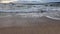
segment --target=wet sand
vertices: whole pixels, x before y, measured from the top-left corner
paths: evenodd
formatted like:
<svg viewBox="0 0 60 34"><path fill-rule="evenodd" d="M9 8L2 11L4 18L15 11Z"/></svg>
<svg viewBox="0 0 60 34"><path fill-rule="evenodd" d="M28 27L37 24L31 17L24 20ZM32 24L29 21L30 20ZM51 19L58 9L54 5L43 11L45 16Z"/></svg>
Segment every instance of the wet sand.
<svg viewBox="0 0 60 34"><path fill-rule="evenodd" d="M60 34L60 21L58 20L53 20L45 17L37 18L23 18L19 16L12 16L14 17L10 17L0 18L0 34Z"/></svg>

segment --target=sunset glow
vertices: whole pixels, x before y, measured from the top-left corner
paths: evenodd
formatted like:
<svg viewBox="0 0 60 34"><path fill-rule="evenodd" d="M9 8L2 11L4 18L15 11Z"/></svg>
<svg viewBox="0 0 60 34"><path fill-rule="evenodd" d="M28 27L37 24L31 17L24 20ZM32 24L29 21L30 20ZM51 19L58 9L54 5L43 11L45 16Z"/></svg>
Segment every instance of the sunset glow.
<svg viewBox="0 0 60 34"><path fill-rule="evenodd" d="M5 0L7 1L3 0L0 2L3 3L8 3L16 1L19 1L17 0Z"/></svg>

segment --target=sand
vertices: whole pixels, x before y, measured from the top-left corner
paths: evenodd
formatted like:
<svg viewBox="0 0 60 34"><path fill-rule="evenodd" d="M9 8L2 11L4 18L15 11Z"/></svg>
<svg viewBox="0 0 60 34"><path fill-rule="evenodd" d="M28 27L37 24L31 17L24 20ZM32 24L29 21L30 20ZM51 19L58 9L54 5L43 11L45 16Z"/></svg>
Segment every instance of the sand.
<svg viewBox="0 0 60 34"><path fill-rule="evenodd" d="M19 16L12 16L14 17L10 17L0 18L0 34L60 34L60 20L53 20L45 17L33 18L23 18Z"/></svg>

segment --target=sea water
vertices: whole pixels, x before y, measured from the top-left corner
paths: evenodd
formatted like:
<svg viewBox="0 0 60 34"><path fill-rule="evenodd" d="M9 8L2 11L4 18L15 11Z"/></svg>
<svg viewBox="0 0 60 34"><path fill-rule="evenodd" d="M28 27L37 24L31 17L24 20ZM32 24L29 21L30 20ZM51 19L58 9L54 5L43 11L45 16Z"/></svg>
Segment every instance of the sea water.
<svg viewBox="0 0 60 34"><path fill-rule="evenodd" d="M42 16L45 16L45 17L51 18L51 19L57 19L57 20L60 20L60 7L49 7L49 6L44 6L44 5L23 5L23 7L9 6L8 4L7 6L4 7L4 6L0 7L0 12L2 12L2 13L0 13L3 16L3 12L6 12L6 15L5 15L5 13L4 13L5 16L13 16L13 15L16 16L16 15L19 15L23 17L42 17ZM7 6L8 6L8 7ZM43 11L43 12L42 12Z"/></svg>

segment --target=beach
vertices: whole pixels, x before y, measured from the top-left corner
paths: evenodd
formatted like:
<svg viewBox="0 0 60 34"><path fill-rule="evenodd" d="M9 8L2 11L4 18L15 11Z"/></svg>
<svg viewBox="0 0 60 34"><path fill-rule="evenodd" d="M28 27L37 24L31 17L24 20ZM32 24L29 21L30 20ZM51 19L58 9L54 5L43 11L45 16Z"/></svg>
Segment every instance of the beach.
<svg viewBox="0 0 60 34"><path fill-rule="evenodd" d="M60 9L59 11L60 7L48 7L50 6L47 7L43 5L24 5L16 4L18 5L14 4L12 5L10 4L0 4L0 34L60 34L60 20L56 19L53 18L59 18L60 18ZM50 18L51 16L52 18ZM47 17L46 18L46 16L47 16Z"/></svg>
<svg viewBox="0 0 60 34"><path fill-rule="evenodd" d="M35 18L28 17L26 18L16 15L17 16L8 17L0 18L0 34L60 34L60 20L55 20L44 17L38 17L40 18L35 17Z"/></svg>

